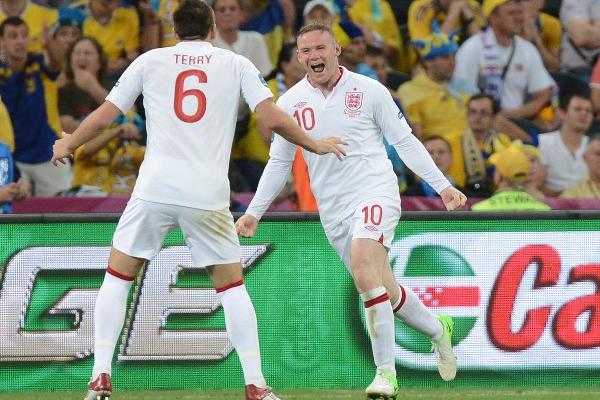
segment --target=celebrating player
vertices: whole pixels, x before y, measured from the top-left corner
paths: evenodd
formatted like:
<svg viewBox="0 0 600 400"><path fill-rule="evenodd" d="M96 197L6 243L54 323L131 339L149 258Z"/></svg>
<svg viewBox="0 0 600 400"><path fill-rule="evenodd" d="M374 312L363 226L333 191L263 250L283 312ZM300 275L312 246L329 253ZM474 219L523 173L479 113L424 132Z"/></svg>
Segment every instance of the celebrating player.
<svg viewBox="0 0 600 400"><path fill-rule="evenodd" d="M397 179L387 158L382 136L395 148L407 166L424 178L440 195L447 209L452 210L463 206L467 200L463 193L454 188L437 168L422 144L411 134L411 130L386 88L374 80L351 72L338 65L339 47L327 25L313 24L301 28L297 38L299 60L308 75L283 95L277 103L296 119L297 123L314 138L322 137L328 131L336 130L348 144L346 157L342 162L331 156L316 157L304 152L308 166L312 189L318 204L322 224L329 240L351 274L364 304L375 364L377 368L375 378L365 391L369 398L395 399L398 392L394 355L394 313L408 325L428 335L438 356L438 368L443 380L452 380L456 373L456 359L451 346L452 320L447 316L436 316L427 309L415 294L396 283L387 256L400 215L400 200ZM270 159L261 178L257 191L245 215L237 221L236 228L242 237L254 236L258 221L283 186L294 157L295 145L276 135L270 149Z"/></svg>
<svg viewBox="0 0 600 400"><path fill-rule="evenodd" d="M184 0L174 14L174 30L180 42L175 46L151 50L138 58L127 68L102 105L80 124L72 135L66 135L55 143L53 161L55 165L72 156L76 148L93 139L121 113L130 109L139 94L143 93L147 119L148 142L146 154L131 198L116 228L107 271L96 301L94 319L95 327L94 368L86 400L107 399L111 394L111 363L115 347L124 322L127 296L133 280L143 264L158 254L166 234L175 227L181 227L195 266L205 266L224 308L227 333L241 361L245 381L247 400L278 399L267 386L262 373L255 311L242 280L241 253L238 239L228 207L230 191L227 174L239 96L241 92L246 101L271 128L308 151L319 154L332 153L341 158L345 153L338 145L344 142L335 137L313 140L304 133L289 116L276 106L257 69L244 57L212 46L216 31L212 9L200 0Z"/></svg>

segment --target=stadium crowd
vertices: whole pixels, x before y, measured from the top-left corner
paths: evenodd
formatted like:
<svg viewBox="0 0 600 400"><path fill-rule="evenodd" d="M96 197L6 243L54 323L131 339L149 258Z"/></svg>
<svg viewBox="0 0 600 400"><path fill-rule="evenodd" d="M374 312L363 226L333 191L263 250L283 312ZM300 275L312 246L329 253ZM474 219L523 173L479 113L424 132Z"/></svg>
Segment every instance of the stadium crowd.
<svg viewBox="0 0 600 400"><path fill-rule="evenodd" d="M544 198L600 198L600 0L412 0L212 0L218 31L214 45L245 56L258 68L276 99L305 76L296 56L295 34L301 25L316 21L329 24L342 47L339 63L348 69L384 83L440 170L471 198L490 198L472 209L484 210L521 209L545 210ZM50 162L54 140L64 132L71 133L104 99L120 74L141 52L175 44L172 17L178 0L48 0L0 0L0 213L10 212L10 203L31 196L129 196L146 149L143 100L119 118L97 138L78 149L70 166L53 167ZM234 148L231 156L230 181L233 192L254 192L269 156L271 133L245 104L239 104ZM302 152L298 151L288 181L278 200L289 200L296 211L316 211ZM388 146L388 154L398 178L398 189L406 196L436 197L437 193L405 167L393 148ZM346 107L360 108L363 94L346 92ZM298 124L310 130L310 115L297 114ZM184 62L201 68L202 60L191 59Z"/></svg>

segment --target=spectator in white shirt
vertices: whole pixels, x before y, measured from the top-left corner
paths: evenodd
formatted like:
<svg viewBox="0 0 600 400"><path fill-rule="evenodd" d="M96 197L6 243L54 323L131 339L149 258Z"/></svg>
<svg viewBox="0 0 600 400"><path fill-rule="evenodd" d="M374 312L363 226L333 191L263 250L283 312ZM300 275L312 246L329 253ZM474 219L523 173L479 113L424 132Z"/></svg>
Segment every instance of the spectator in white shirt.
<svg viewBox="0 0 600 400"><path fill-rule="evenodd" d="M456 55L456 66L454 76L479 87L485 93L492 95L500 104L503 115L510 118L533 119L549 104L555 84L544 66L541 56L533 44L518 36L524 25L524 9L518 0L484 0L483 11L490 25L477 35L467 40L459 49Z"/></svg>
<svg viewBox="0 0 600 400"><path fill-rule="evenodd" d="M571 94L561 98L559 114L562 124L559 130L539 135L539 147L543 162L547 168L547 173L544 191L547 196L556 196L585 177L588 171L583 156L589 138L585 134L590 127L593 119L591 98L586 94Z"/></svg>

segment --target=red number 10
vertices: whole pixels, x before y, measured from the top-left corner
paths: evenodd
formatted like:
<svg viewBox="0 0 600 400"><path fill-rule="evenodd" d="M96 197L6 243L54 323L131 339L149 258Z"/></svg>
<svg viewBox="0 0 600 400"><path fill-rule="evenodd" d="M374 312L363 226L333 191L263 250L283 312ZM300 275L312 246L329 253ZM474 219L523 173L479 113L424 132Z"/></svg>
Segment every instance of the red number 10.
<svg viewBox="0 0 600 400"><path fill-rule="evenodd" d="M308 107L303 109L302 111L296 110L293 115L297 122L300 127L307 131L313 129L315 125L315 119L314 112L312 108Z"/></svg>
<svg viewBox="0 0 600 400"><path fill-rule="evenodd" d="M382 207L379 205L375 204L369 208L369 206L365 206L362 210L362 211L364 215L364 222L365 224L369 223L369 219L370 219L372 224L374 225L378 225L381 223L382 219L382 213L383 215Z"/></svg>
<svg viewBox="0 0 600 400"><path fill-rule="evenodd" d="M190 89L184 90L184 83L187 78L194 75L198 80L199 83L207 83L207 77L206 73L200 70L192 69L181 72L177 77L175 83L174 106L174 110L177 117L182 121L188 123L198 122L205 114L207 103L205 94L200 89ZM196 111L192 114L186 114L183 109L183 101L187 96L192 96L196 98L197 102L197 106Z"/></svg>

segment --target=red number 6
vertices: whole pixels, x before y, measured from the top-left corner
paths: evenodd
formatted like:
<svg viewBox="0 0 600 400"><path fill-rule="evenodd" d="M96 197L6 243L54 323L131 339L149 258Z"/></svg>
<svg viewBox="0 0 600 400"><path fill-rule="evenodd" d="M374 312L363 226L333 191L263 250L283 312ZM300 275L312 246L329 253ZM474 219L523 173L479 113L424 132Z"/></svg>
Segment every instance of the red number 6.
<svg viewBox="0 0 600 400"><path fill-rule="evenodd" d="M174 100L174 110L177 117L182 121L188 123L198 122L204 116L206 109L206 96L200 89L190 89L184 90L184 83L187 78L191 76L197 77L199 83L207 83L207 76L204 71L192 69L181 72L176 78ZM197 102L197 110L192 114L186 114L183 109L183 101L187 96L192 96L196 98Z"/></svg>

